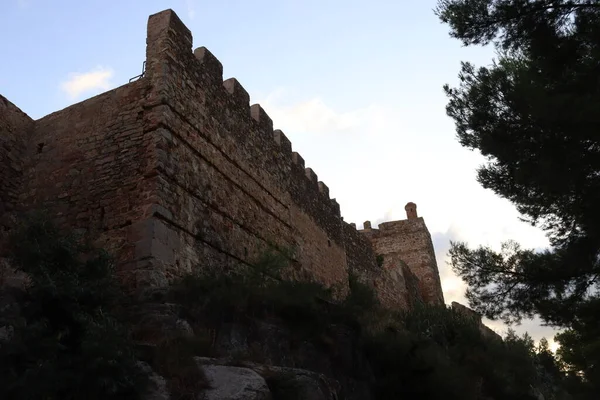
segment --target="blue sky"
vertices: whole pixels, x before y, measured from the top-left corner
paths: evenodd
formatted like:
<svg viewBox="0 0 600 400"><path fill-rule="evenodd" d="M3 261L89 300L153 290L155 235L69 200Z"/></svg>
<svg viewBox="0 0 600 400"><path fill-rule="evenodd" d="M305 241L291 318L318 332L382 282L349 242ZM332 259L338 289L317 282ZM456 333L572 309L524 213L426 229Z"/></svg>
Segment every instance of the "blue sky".
<svg viewBox="0 0 600 400"><path fill-rule="evenodd" d="M491 48L466 48L448 36L448 29L433 15L436 0L332 0L222 1L178 0L77 1L3 0L0 6L0 33L1 37L0 92L35 119L122 84L140 73L145 56L146 21L150 14L172 7L192 32L195 47L206 46L224 65L224 78L236 77L250 94L252 103L260 103L274 121L274 126L283 130L292 142L340 204L345 220L361 226L363 221L378 222L405 218L404 203L415 201L433 236L447 302L464 300L464 286L445 263L450 240L464 240L473 245L485 244L497 248L502 240L515 239L527 247L543 248L548 245L544 233L519 221L513 205L480 187L475 180L475 168L484 161L481 156L460 147L455 138L453 122L445 115L446 98L441 85L456 83L461 60L481 65L489 64L494 54ZM551 337L553 332L532 321L516 330L528 330L538 339L543 335ZM501 333L506 328L496 322L489 324Z"/></svg>

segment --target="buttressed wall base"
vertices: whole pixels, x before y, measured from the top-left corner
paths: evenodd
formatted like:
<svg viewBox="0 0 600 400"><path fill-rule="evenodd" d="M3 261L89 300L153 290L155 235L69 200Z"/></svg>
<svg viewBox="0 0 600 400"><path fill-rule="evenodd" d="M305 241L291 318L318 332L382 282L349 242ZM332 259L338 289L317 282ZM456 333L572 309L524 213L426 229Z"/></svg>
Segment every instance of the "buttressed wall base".
<svg viewBox="0 0 600 400"><path fill-rule="evenodd" d="M349 274L374 287L384 305L396 308L409 307L416 302L444 303L431 240L423 219L407 208L408 220L384 223L377 229L358 230L341 219L339 203L329 197L329 189L305 163L282 131L273 129L273 122L259 104L250 105L250 97L235 77L223 81L221 63L203 46L192 52L192 34L171 9L150 16L148 22L145 73L140 79L34 121L5 99L0 98L0 223L8 231L7 216L27 209L46 208L63 224L82 231L116 256L122 281L133 291L165 286L174 278L198 269L229 271L250 266L264 250L295 250L287 278L317 281L334 289L340 298L347 294ZM377 255L383 255L383 265L379 265Z"/></svg>

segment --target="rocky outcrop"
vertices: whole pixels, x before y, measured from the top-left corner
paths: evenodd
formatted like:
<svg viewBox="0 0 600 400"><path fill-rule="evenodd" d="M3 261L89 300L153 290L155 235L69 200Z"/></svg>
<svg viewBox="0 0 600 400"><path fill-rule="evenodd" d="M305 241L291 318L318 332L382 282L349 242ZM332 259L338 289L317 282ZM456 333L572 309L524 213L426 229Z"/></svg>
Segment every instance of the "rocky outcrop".
<svg viewBox="0 0 600 400"><path fill-rule="evenodd" d="M256 366L255 371L259 372L266 380L275 399L330 400L338 400L338 394L341 388L337 381L327 378L325 375L306 370L291 368L267 366Z"/></svg>
<svg viewBox="0 0 600 400"><path fill-rule="evenodd" d="M200 363L199 367L202 369L210 387L204 390L200 397L204 400L271 400L271 394L268 386L264 378L251 369L232 366L218 365L208 365Z"/></svg>
<svg viewBox="0 0 600 400"><path fill-rule="evenodd" d="M220 327L216 336L214 350L217 354L228 355L233 359L228 362L250 367L266 377L268 382L280 383L285 386L284 375L293 372L304 371L294 384L304 381L310 376L314 382L327 382L327 386L334 389L321 389L328 400L338 398L326 395L333 393L340 398L351 400L366 400L371 399L368 382L371 377L371 370L363 354L358 350L359 346L357 333L349 327L340 325L332 325L323 333L309 341L296 331L285 326L276 320L269 321L259 320L250 320L243 323L224 324ZM251 360L256 364L234 361L237 359Z"/></svg>
<svg viewBox="0 0 600 400"><path fill-rule="evenodd" d="M205 400L246 399L251 400L255 399L284 400L339 400L340 386L338 382L323 375L312 371L301 369L267 365L249 362L237 362L237 366L228 365L236 361L229 359L220 359L197 357L197 361L212 387L203 393Z"/></svg>

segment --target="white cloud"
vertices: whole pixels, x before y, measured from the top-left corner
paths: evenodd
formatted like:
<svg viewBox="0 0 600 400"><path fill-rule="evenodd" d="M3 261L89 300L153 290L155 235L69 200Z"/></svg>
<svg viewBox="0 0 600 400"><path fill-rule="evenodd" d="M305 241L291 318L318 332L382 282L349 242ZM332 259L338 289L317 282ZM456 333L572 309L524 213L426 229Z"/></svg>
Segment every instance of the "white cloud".
<svg viewBox="0 0 600 400"><path fill-rule="evenodd" d="M79 98L82 94L102 90L104 91L110 89L113 85L110 79L113 77L114 73L112 69L103 67L100 66L93 70L83 73L71 73L68 80L62 82L60 86L61 90L67 94L71 100Z"/></svg>
<svg viewBox="0 0 600 400"><path fill-rule="evenodd" d="M195 18L196 12L195 5L195 1L193 0L185 0L186 7L187 9L187 13L188 17L192 20Z"/></svg>
<svg viewBox="0 0 600 400"><path fill-rule="evenodd" d="M277 126L286 127L292 127L294 130L311 134L330 134L342 132L348 132L365 125L365 122L372 122L376 115L382 111L375 106L369 106L362 109L339 113L327 106L323 100L317 97L294 104L290 105L285 105L281 104L284 91L280 89L266 97L261 103L262 107L266 110L273 121L275 121Z"/></svg>

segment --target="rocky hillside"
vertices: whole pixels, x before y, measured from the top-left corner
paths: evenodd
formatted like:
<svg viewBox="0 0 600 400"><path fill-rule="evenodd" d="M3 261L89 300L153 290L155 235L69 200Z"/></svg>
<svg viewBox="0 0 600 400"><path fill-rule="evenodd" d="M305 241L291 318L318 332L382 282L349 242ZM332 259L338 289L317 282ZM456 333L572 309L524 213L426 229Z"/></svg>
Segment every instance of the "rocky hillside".
<svg viewBox="0 0 600 400"><path fill-rule="evenodd" d="M287 264L279 254L264 254L255 265L234 275L189 275L160 290L136 298L122 291L116 279L119 275L107 254L85 245L80 238L60 231L46 220L33 219L16 231L9 245L10 267L27 275L27 280L4 282L0 294L0 398L7 399L260 399L356 400L361 399L513 399L568 398L547 362L548 350L534 347L531 339L510 334L503 339L483 333L477 320L453 308L420 306L408 312L396 313L381 308L371 290L350 276L351 290L345 301L334 301L330 291L313 282L292 282L279 279Z"/></svg>

